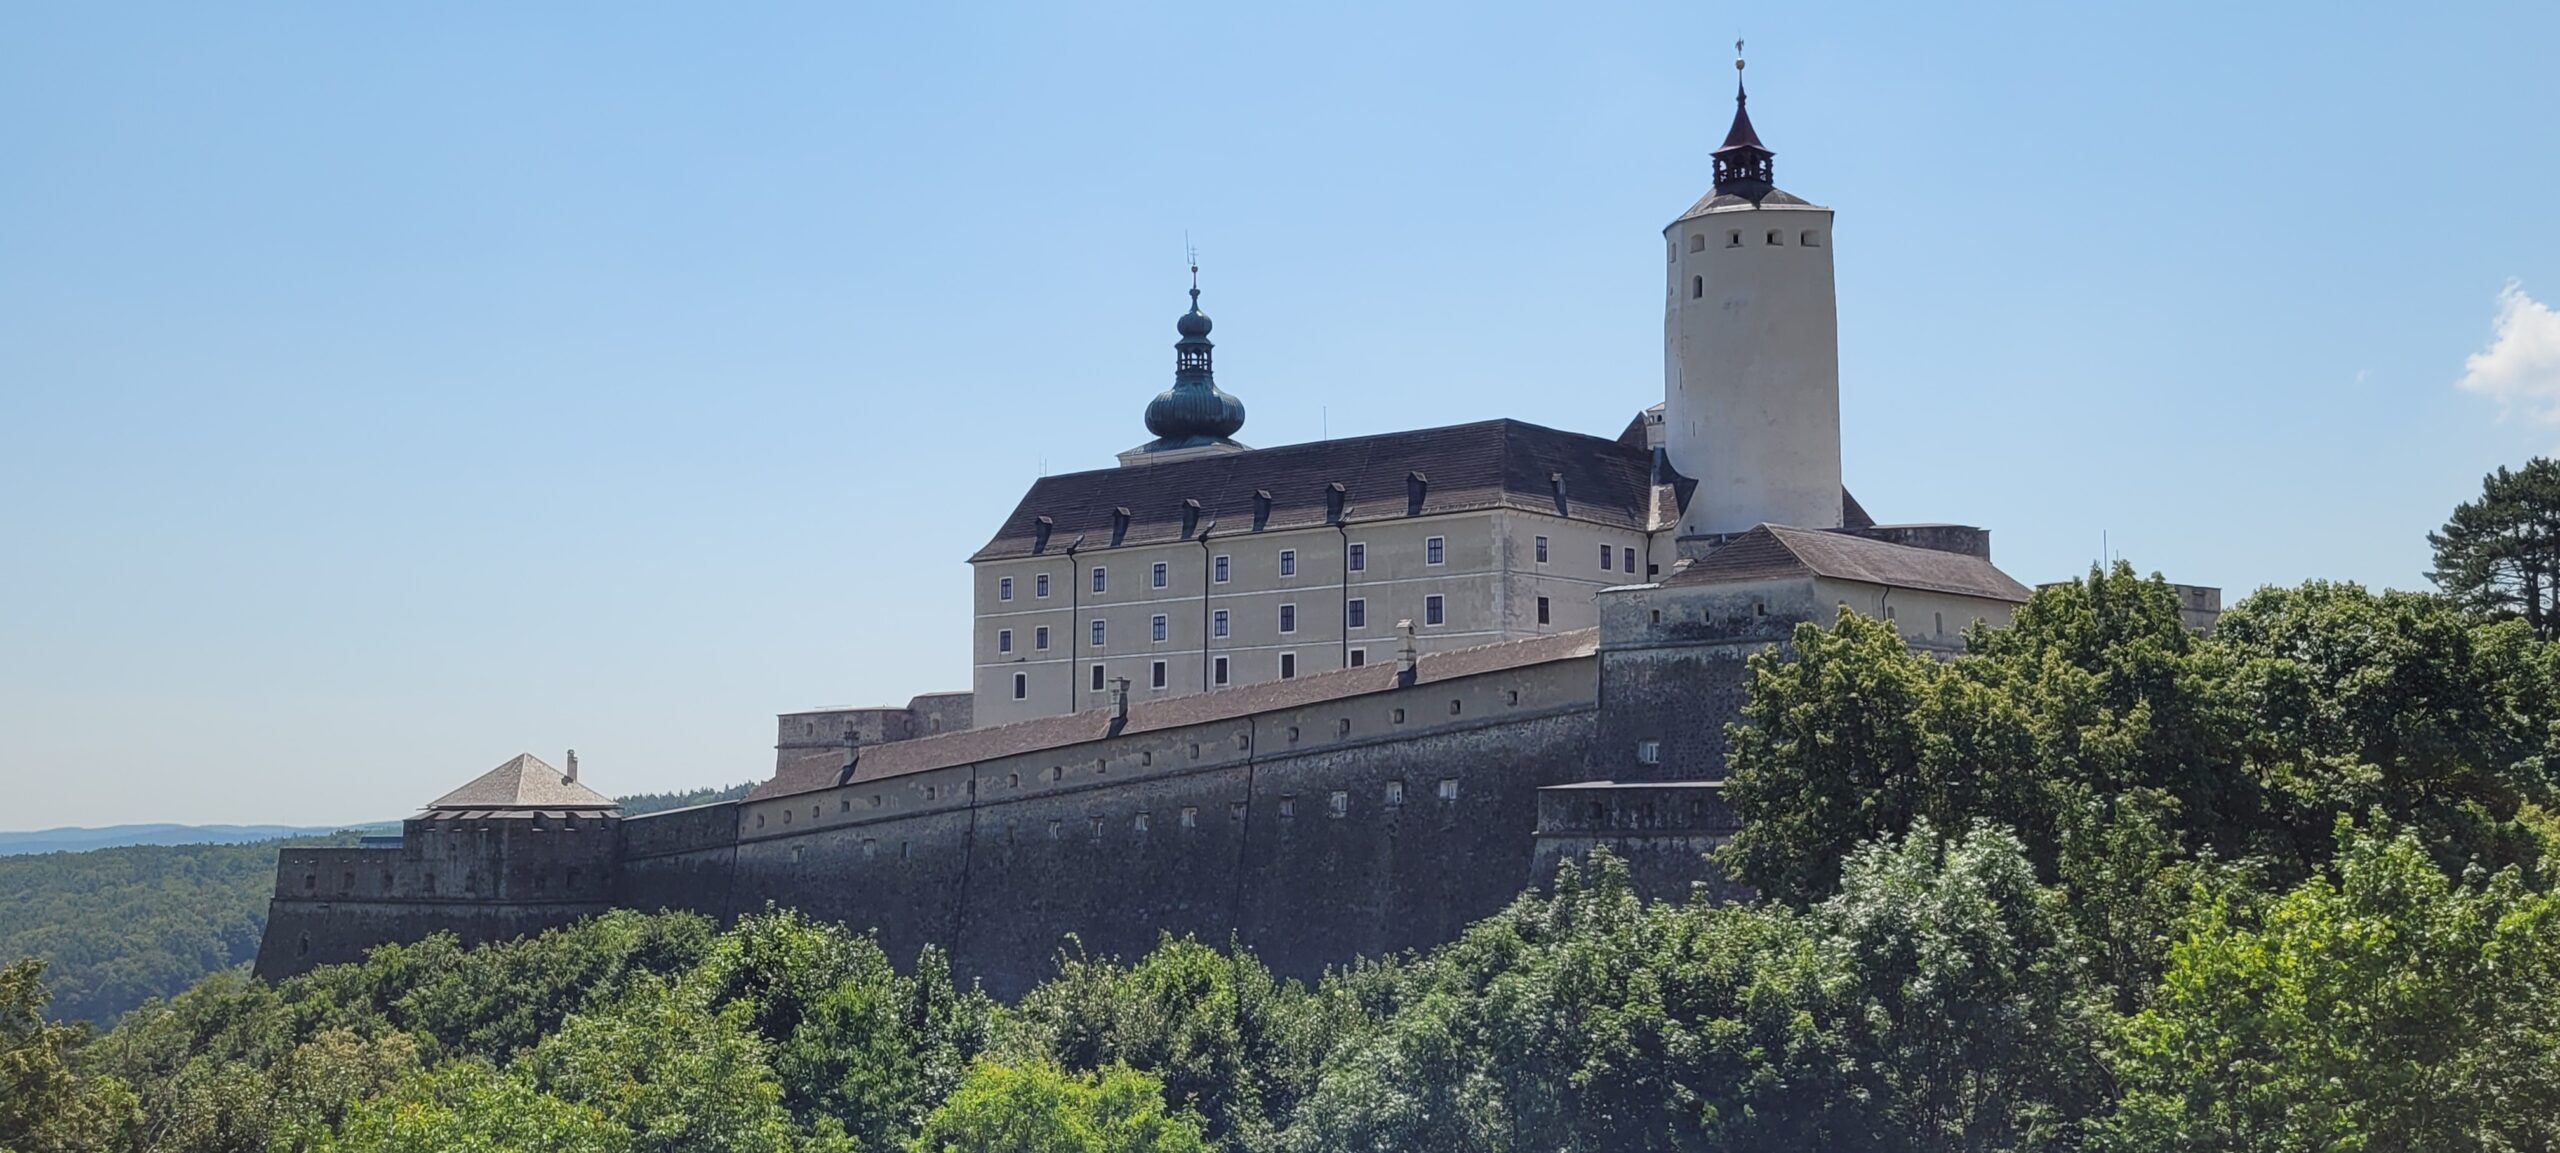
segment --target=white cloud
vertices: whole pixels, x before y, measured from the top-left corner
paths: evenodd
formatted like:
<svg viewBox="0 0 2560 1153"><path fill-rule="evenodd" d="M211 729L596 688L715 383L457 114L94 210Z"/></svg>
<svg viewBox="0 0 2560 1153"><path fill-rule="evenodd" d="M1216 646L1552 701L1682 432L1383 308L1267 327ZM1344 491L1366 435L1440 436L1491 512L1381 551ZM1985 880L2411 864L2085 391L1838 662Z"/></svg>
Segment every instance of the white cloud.
<svg viewBox="0 0 2560 1153"><path fill-rule="evenodd" d="M2459 388L2497 399L2503 413L2521 408L2535 421L2560 424L2560 312L2526 294L2515 280L2508 282L2499 293L2494 337L2486 349L2467 357Z"/></svg>

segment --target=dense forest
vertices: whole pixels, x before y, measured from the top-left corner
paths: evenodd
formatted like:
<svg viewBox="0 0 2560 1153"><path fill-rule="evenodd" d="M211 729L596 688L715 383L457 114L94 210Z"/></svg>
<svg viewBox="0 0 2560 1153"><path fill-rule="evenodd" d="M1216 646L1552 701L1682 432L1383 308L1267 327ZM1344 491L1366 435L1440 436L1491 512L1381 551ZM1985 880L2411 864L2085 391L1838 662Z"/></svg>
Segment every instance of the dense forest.
<svg viewBox="0 0 2560 1153"><path fill-rule="evenodd" d="M146 846L0 857L0 959L42 958L55 1016L104 1024L150 998L171 996L217 970L246 965L253 957L265 924L278 847L288 844L354 844L355 833L327 837L247 843ZM748 785L617 798L627 815L740 797Z"/></svg>
<svg viewBox="0 0 2560 1153"><path fill-rule="evenodd" d="M2121 567L2040 591L2008 630L1977 629L1953 661L1911 653L1888 626L1848 614L1755 661L1746 723L1735 730L1729 793L1744 822L1725 863L1765 894L1757 903L1640 902L1607 857L1562 874L1433 952L1364 962L1304 987L1223 943L1174 940L1127 962L1064 951L1055 977L1009 1006L954 981L939 954L891 959L864 933L774 910L725 928L691 915L616 913L534 939L465 951L441 937L271 986L229 971L126 1015L110 1033L47 1023L34 961L0 977L0 1150L311 1150L1330 1150L2520 1150L2560 1148L2560 901L2549 890L2560 649L2521 618L2456 600L2320 583L2252 595L2203 638L2182 628L2173 590Z"/></svg>

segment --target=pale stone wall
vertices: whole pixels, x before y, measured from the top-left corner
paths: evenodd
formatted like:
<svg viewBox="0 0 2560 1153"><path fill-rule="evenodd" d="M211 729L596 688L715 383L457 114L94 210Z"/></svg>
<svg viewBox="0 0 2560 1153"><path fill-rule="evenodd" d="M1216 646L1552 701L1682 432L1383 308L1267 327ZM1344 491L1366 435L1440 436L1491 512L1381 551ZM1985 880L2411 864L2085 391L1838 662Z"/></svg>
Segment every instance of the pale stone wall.
<svg viewBox="0 0 2560 1153"><path fill-rule="evenodd" d="M1831 529L1842 525L1838 348L1831 210L1808 206L1771 205L1717 210L1667 227L1668 264L1665 326L1666 446L1672 465L1698 483L1678 530L1683 537L1742 532L1762 523Z"/></svg>
<svg viewBox="0 0 2560 1153"><path fill-rule="evenodd" d="M1110 682L1125 677L1139 700L1277 680L1288 653L1298 676L1398 658L1398 621L1414 621L1417 650L1428 653L1593 626L1596 590L1625 581L1625 552L1633 550L1638 566L1666 563L1646 534L1554 517L1498 510L1417 517L1362 519L1356 507L1346 524L1250 533L1222 525L1204 547L1196 541L1102 548L975 565L974 720L980 726L1108 706ZM1345 547L1363 545L1365 568L1347 572ZM1612 544L1613 568L1600 570L1596 552L1604 539ZM1444 540L1442 564L1428 564L1428 539ZM1427 598L1442 597L1442 622L1429 624ZM1535 561L1535 537L1549 536L1549 562ZM1097 652L1089 641L1094 620L1103 621L1105 642ZM1536 621L1536 597L1549 597L1550 622ZM1351 600L1360 601L1361 625L1345 627ZM1295 575L1281 576L1282 551L1295 554ZM1228 558L1228 581L1213 580L1219 556ZM1283 605L1292 606L1293 631L1280 631ZM1093 592L1092 571L1106 570L1105 591ZM1165 640L1154 640L1154 617L1165 617ZM1103 666L1104 692L1093 690L1095 665ZM1165 587L1153 585L1153 567L1165 565ZM1050 595L1037 595L1041 573L1050 575ZM1014 583L1010 602L999 595L1006 577ZM1165 684L1157 688L1154 665L1165 665ZM1216 636L1219 612L1226 613L1226 636Z"/></svg>

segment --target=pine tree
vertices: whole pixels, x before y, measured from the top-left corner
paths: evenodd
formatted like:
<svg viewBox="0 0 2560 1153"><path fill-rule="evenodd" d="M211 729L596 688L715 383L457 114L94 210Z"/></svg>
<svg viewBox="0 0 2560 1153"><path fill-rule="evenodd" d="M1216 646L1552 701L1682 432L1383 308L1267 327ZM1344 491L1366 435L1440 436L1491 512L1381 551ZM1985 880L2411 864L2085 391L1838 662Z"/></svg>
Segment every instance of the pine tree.
<svg viewBox="0 0 2560 1153"><path fill-rule="evenodd" d="M2480 610L2521 616L2544 640L2560 636L2560 462L2538 456L2516 471L2502 467L2485 478L2481 498L2459 505L2443 528L2428 535L2435 554L2432 580L2444 591Z"/></svg>

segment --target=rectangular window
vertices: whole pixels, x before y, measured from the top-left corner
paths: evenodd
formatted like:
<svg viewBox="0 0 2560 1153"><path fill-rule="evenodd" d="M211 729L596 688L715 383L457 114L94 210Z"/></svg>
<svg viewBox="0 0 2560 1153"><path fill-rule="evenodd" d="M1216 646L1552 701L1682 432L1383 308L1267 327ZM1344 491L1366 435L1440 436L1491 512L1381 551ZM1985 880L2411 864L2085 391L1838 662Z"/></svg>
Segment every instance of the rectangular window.
<svg viewBox="0 0 2560 1153"><path fill-rule="evenodd" d="M1091 666L1090 673L1090 687L1092 691L1099 692L1104 690L1106 678L1106 666L1098 663Z"/></svg>
<svg viewBox="0 0 2560 1153"><path fill-rule="evenodd" d="M1046 573L1040 573L1035 576L1035 598L1048 598L1051 590L1050 575Z"/></svg>
<svg viewBox="0 0 2560 1153"><path fill-rule="evenodd" d="M1151 565L1150 572L1150 584L1152 588L1162 589L1168 587L1169 579L1169 567L1167 562L1156 562Z"/></svg>
<svg viewBox="0 0 2560 1153"><path fill-rule="evenodd" d="M1550 598L1540 595L1536 600L1536 622L1542 625L1551 623L1551 605Z"/></svg>
<svg viewBox="0 0 2560 1153"><path fill-rule="evenodd" d="M1229 610L1223 609L1213 610L1211 625L1213 638L1226 639L1230 634L1230 619Z"/></svg>
<svg viewBox="0 0 2560 1153"><path fill-rule="evenodd" d="M1387 806L1394 807L1401 806L1404 802L1404 788L1402 780L1392 780L1386 783L1384 794L1384 802Z"/></svg>
<svg viewBox="0 0 2560 1153"><path fill-rule="evenodd" d="M1180 827L1187 830L1197 828L1197 807L1187 806L1180 809Z"/></svg>
<svg viewBox="0 0 2560 1153"><path fill-rule="evenodd" d="M1637 741L1636 752L1636 760L1642 764L1651 765L1660 764L1660 741L1651 739Z"/></svg>
<svg viewBox="0 0 2560 1153"><path fill-rule="evenodd" d="M1013 651L1013 631L1009 629L1001 629L998 634L998 653L1009 653Z"/></svg>
<svg viewBox="0 0 2560 1153"><path fill-rule="evenodd" d="M1445 563L1445 538L1438 536L1428 537L1425 543L1426 565L1436 566Z"/></svg>
<svg viewBox="0 0 2560 1153"><path fill-rule="evenodd" d="M1355 629L1365 627L1365 598L1352 598L1345 602L1346 627Z"/></svg>
<svg viewBox="0 0 2560 1153"><path fill-rule="evenodd" d="M1286 577L1295 575L1297 570L1297 554L1295 549L1282 549L1279 554L1279 575Z"/></svg>
<svg viewBox="0 0 2560 1153"><path fill-rule="evenodd" d="M1535 538L1535 563L1544 564L1549 562L1549 537L1540 535Z"/></svg>
<svg viewBox="0 0 2560 1153"><path fill-rule="evenodd" d="M1366 550L1364 542L1353 542L1348 545L1346 564L1349 571L1358 572L1366 571Z"/></svg>
<svg viewBox="0 0 2560 1153"><path fill-rule="evenodd" d="M1139 812L1133 816L1132 828L1134 832L1143 833L1148 831L1150 823L1150 814L1146 812Z"/></svg>
<svg viewBox="0 0 2560 1153"><path fill-rule="evenodd" d="M1613 569L1615 551L1613 547L1604 543L1599 546L1599 559L1600 567L1605 571Z"/></svg>
<svg viewBox="0 0 2560 1153"><path fill-rule="evenodd" d="M1222 554L1214 557L1213 562L1213 579L1215 583L1226 583L1230 580L1231 562L1230 556Z"/></svg>
<svg viewBox="0 0 2560 1153"><path fill-rule="evenodd" d="M1027 674L1017 673L1013 677L1013 699L1020 700L1027 698Z"/></svg>
<svg viewBox="0 0 2560 1153"><path fill-rule="evenodd" d="M1168 640L1169 634L1169 620L1166 614L1156 614L1151 619L1151 640L1156 643L1162 643Z"/></svg>
<svg viewBox="0 0 2560 1153"><path fill-rule="evenodd" d="M1350 667L1360 667L1365 666L1365 648L1353 648L1348 651L1348 663Z"/></svg>
<svg viewBox="0 0 2560 1153"><path fill-rule="evenodd" d="M1330 817L1339 818L1347 816L1348 802L1348 792L1341 790L1336 790L1329 793L1328 800L1328 812Z"/></svg>
<svg viewBox="0 0 2560 1153"><path fill-rule="evenodd" d="M1096 566L1091 571L1091 583L1092 591L1099 593L1107 591L1107 569L1102 566Z"/></svg>
<svg viewBox="0 0 2560 1153"><path fill-rule="evenodd" d="M1278 607L1278 620L1279 632L1284 635L1293 634L1297 628L1297 607L1293 604L1283 604Z"/></svg>
<svg viewBox="0 0 2560 1153"><path fill-rule="evenodd" d="M998 600L1010 602L1013 598L1014 585L1013 578L1009 576L999 578L998 591Z"/></svg>
<svg viewBox="0 0 2560 1153"><path fill-rule="evenodd" d="M1281 679L1293 679L1297 673L1297 661L1294 653L1282 653L1279 658L1279 675Z"/></svg>
<svg viewBox="0 0 2560 1153"><path fill-rule="evenodd" d="M1213 681L1215 685L1223 686L1229 684L1229 658L1225 656L1217 656L1213 662Z"/></svg>
<svg viewBox="0 0 2560 1153"><path fill-rule="evenodd" d="M1167 662L1160 660L1151 662L1151 672L1150 683L1152 688L1161 690L1168 686L1168 667Z"/></svg>
<svg viewBox="0 0 2560 1153"><path fill-rule="evenodd" d="M1445 623L1445 604L1443 595L1434 594L1426 597L1425 625L1440 625Z"/></svg>
<svg viewBox="0 0 2560 1153"><path fill-rule="evenodd" d="M1034 633L1034 648L1038 651L1046 651L1049 647L1050 630L1048 626L1037 626Z"/></svg>
<svg viewBox="0 0 2560 1153"><path fill-rule="evenodd" d="M1637 572L1637 565L1634 548L1630 547L1622 551L1623 570L1632 575Z"/></svg>
<svg viewBox="0 0 2560 1153"><path fill-rule="evenodd" d="M1437 790L1437 797L1444 801L1454 801L1458 796L1458 781L1454 778L1443 778L1438 781Z"/></svg>
<svg viewBox="0 0 2560 1153"><path fill-rule="evenodd" d="M1105 647L1106 643L1107 629L1106 621L1099 619L1095 619L1090 622L1090 646L1097 649Z"/></svg>

